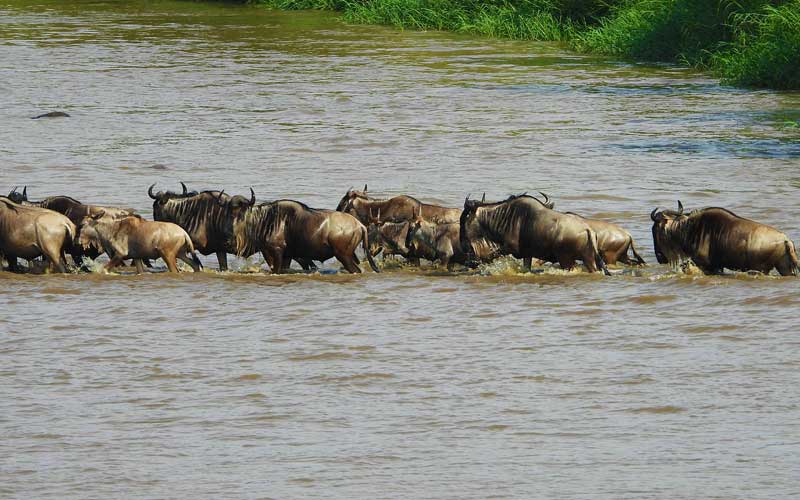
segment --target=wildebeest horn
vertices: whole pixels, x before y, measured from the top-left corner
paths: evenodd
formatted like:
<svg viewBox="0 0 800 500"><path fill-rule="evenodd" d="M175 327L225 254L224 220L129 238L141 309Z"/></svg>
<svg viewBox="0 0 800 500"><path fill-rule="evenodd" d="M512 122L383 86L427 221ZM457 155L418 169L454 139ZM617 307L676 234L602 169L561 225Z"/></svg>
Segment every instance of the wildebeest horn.
<svg viewBox="0 0 800 500"><path fill-rule="evenodd" d="M682 215L684 211L684 208L680 200L677 201L679 211L679 215L680 213Z"/></svg>
<svg viewBox="0 0 800 500"><path fill-rule="evenodd" d="M15 186L9 194L13 194L17 192L18 186Z"/></svg>
<svg viewBox="0 0 800 500"><path fill-rule="evenodd" d="M24 186L23 193L23 198L27 199L27 186Z"/></svg>
<svg viewBox="0 0 800 500"><path fill-rule="evenodd" d="M255 205L256 201L256 196L254 191L252 187L250 187L251 195L250 205L253 206Z"/></svg>
<svg viewBox="0 0 800 500"><path fill-rule="evenodd" d="M381 210L379 207L377 217L378 222L382 221L381 220Z"/></svg>
<svg viewBox="0 0 800 500"><path fill-rule="evenodd" d="M180 182L181 186L182 186L183 192L182 194L185 195L188 193L188 190L186 186L183 182Z"/></svg>
<svg viewBox="0 0 800 500"><path fill-rule="evenodd" d="M216 197L217 202L221 205L223 205L222 195L224 194L224 188L223 190L219 192L219 193Z"/></svg>
<svg viewBox="0 0 800 500"><path fill-rule="evenodd" d="M484 203L485 201L486 194L484 191L481 201L481 203Z"/></svg>
<svg viewBox="0 0 800 500"><path fill-rule="evenodd" d="M654 222L656 221L656 217L655 217L657 210L658 212L658 207L657 207L651 212L650 216L652 221Z"/></svg>
<svg viewBox="0 0 800 500"><path fill-rule="evenodd" d="M544 205L549 205L550 203L550 199L548 195L540 191L539 192L544 198Z"/></svg>
<svg viewBox="0 0 800 500"><path fill-rule="evenodd" d="M365 194L368 190L368 188L367 184L365 184L363 192L364 190Z"/></svg>
<svg viewBox="0 0 800 500"><path fill-rule="evenodd" d="M155 185L156 185L155 183L151 185L148 190L148 194L151 199L157 200L158 198L154 195L152 191Z"/></svg>
<svg viewBox="0 0 800 500"><path fill-rule="evenodd" d="M95 220L99 220L101 218L105 215L105 211L103 210L100 211L93 215L91 215L91 218Z"/></svg>

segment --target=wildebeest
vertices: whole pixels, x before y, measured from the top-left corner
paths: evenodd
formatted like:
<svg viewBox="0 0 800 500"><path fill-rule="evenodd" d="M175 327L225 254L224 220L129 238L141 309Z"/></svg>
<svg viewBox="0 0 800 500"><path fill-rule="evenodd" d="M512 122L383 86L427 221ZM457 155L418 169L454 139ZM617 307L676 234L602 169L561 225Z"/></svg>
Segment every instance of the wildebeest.
<svg viewBox="0 0 800 500"><path fill-rule="evenodd" d="M226 228L228 221L231 197L220 191L205 191L201 192L189 191L185 184L181 182L182 194L169 191L153 193L154 184L149 187L148 194L153 201L153 217L155 221L174 223L184 229L190 236L196 250L204 255L216 254L220 271L228 270L227 253L233 250L229 243ZM242 201L237 198L237 204Z"/></svg>
<svg viewBox="0 0 800 500"><path fill-rule="evenodd" d="M647 263L644 260L636 251L633 239L629 232L617 225L609 222L584 217L572 212L564 212L579 218L589 225L593 229L597 235L598 245L600 252L606 264L614 264L618 261L628 265L643 265ZM635 259L631 259L628 255L629 248Z"/></svg>
<svg viewBox="0 0 800 500"><path fill-rule="evenodd" d="M171 272L178 272L177 259L181 259L192 267L196 273L202 266L196 254L190 236L179 226L174 223L147 221L136 215L116 219L107 217L102 212L84 218L78 237L78 244L82 246L95 245L102 247L111 258L104 270L109 270L119 265L126 259L135 259L137 272L141 273L143 269L142 259L153 259L162 258Z"/></svg>
<svg viewBox="0 0 800 500"><path fill-rule="evenodd" d="M360 274L359 261L355 253L358 246L362 244L370 265L375 272L380 272L369 250L369 239L366 227L351 215L335 211L311 208L302 203L291 200L280 200L255 206L249 206L238 213L233 220L233 234L235 238L237 255L246 257L261 251L273 274L284 272L284 263L291 259L303 259L323 261L335 256L348 272Z"/></svg>
<svg viewBox="0 0 800 500"><path fill-rule="evenodd" d="M0 256L4 256L8 263L10 270L18 271L17 258L31 260L43 256L50 264L53 269L62 273L66 272L65 250L70 247L77 232L75 225L65 216L56 212L46 209L16 204L8 198L0 196Z"/></svg>
<svg viewBox="0 0 800 500"><path fill-rule="evenodd" d="M122 208L108 207L85 204L68 196L51 196L38 201L29 201L27 193L27 185L21 193L15 188L9 193L8 198L17 203L22 205L43 208L57 212L65 216L79 229L85 217L95 215L102 212L109 218L119 218L135 214L133 210ZM72 257L76 265L80 265L83 256L95 259L102 253L101 249L92 247L82 248L71 244L66 250Z"/></svg>
<svg viewBox="0 0 800 500"><path fill-rule="evenodd" d="M153 193L154 183L148 190L148 195L153 201L153 216L156 221L172 222L182 227L190 236L197 251L204 255L216 254L220 271L228 271L227 253L237 253L231 238L232 229L230 225L240 211L256 203L255 194L252 188L250 199L240 195L229 196L222 191L190 191L182 181L182 194L169 191ZM298 260L304 270L316 269L315 263L305 260ZM286 267L291 263L287 260Z"/></svg>
<svg viewBox="0 0 800 500"><path fill-rule="evenodd" d="M460 223L435 224L418 217L411 224L407 237L407 247L413 250L416 256L433 262L438 261L452 271L453 264L458 263L462 264L466 263L466 255L463 251L460 242Z"/></svg>
<svg viewBox="0 0 800 500"><path fill-rule="evenodd" d="M413 219L418 213L426 220L436 223L454 223L459 221L461 209L457 208L450 208L421 202L413 197L404 195L396 196L386 200L380 200L369 197L367 193L367 184L362 192L351 189L342 197L336 209L337 211L351 214L364 224L368 224L370 220L370 213L380 211L382 215L381 221L399 222Z"/></svg>
<svg viewBox="0 0 800 500"><path fill-rule="evenodd" d="M774 268L783 276L798 274L798 258L794 244L785 234L772 227L742 218L723 208L713 207L695 210L685 215L682 203L678 200L678 211L654 209L651 213L652 229L656 256L659 263L676 265L684 259L690 259L706 274L720 273L724 269L743 271L756 271L767 274Z"/></svg>
<svg viewBox="0 0 800 500"><path fill-rule="evenodd" d="M474 260L471 242L475 239L484 238L500 246L500 253L523 259L525 269L529 271L533 257L548 262L558 262L564 270L572 268L577 260L581 260L590 272L595 272L601 268L605 274L609 273L598 249L596 233L584 222L576 217L558 212L549 208L536 198L525 195L512 196L502 202L486 203L466 199L460 222L460 237L461 245L469 260Z"/></svg>
<svg viewBox="0 0 800 500"><path fill-rule="evenodd" d="M382 252L384 256L391 255L398 255L408 259L413 259L406 244L410 225L410 221L396 222L380 221L380 212L377 217L373 218L367 226L368 231L370 254L375 256Z"/></svg>

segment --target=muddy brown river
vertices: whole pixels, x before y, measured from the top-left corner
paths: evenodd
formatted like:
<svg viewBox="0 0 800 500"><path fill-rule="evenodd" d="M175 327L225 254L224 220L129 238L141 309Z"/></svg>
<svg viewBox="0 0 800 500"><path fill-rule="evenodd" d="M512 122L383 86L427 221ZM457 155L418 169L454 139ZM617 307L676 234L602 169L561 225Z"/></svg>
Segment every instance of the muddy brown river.
<svg viewBox="0 0 800 500"><path fill-rule="evenodd" d="M730 274L712 277L678 274L654 261L648 213L656 206L723 206L800 238L800 128L800 94L734 89L694 71L578 55L553 44L503 41L345 24L330 13L283 12L195 2L0 0L0 192L27 184L30 199L65 193L84 201L127 206L151 215L147 185L179 190L179 183L246 194L252 185L260 200L290 198L333 209L348 187L368 184L374 195L412 194L426 201L459 207L468 192L494 199L525 191L549 193L559 208L614 221L631 231L649 268L614 268L612 277L547 268L525 275L511 258L470 273L387 264L383 274L346 275L330 260L318 274L265 275L260 260L233 260L233 272L218 274L214 258L202 274L30 275L0 273L0 497L21 499L304 498L780 499L800 496L800 279ZM65 110L71 118L30 120L35 114Z"/></svg>

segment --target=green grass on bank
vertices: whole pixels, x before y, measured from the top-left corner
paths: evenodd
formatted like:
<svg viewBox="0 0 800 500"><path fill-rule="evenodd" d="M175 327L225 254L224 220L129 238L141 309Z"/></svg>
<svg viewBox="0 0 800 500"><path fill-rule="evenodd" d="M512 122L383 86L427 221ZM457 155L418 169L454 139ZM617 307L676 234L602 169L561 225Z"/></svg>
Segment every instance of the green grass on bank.
<svg viewBox="0 0 800 500"><path fill-rule="evenodd" d="M404 29L441 30L513 39L566 42L577 51L608 54L638 60L676 62L711 70L726 82L737 85L786 89L800 89L800 0L449 0L249 0L270 7L284 9L320 9L341 11L348 22L389 25Z"/></svg>

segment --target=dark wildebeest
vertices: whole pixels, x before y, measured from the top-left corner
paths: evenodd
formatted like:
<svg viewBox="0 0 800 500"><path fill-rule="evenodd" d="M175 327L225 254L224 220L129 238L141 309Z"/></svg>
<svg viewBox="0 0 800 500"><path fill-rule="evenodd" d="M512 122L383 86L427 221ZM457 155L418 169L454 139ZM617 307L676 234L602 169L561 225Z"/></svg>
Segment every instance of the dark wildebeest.
<svg viewBox="0 0 800 500"><path fill-rule="evenodd" d="M370 213L380 211L382 215L381 221L400 222L410 220L420 214L426 220L436 223L454 223L459 221L461 209L457 208L450 208L424 203L412 197L404 195L396 196L386 200L380 200L372 198L367 195L367 184L362 191L348 190L339 203L335 210L351 214L365 225L370 223Z"/></svg>
<svg viewBox="0 0 800 500"><path fill-rule="evenodd" d="M251 198L248 199L240 195L230 196L221 191L189 191L185 184L181 181L182 193L164 192L153 193L154 183L148 190L148 195L153 201L153 216L156 221L171 222L179 225L189 234L197 251L204 255L216 254L220 271L228 271L227 253L236 253L231 236L231 222L241 210L255 204L255 194L251 187ZM316 269L315 263L301 259L300 264L305 270ZM287 268L291 262L286 261Z"/></svg>
<svg viewBox="0 0 800 500"><path fill-rule="evenodd" d="M302 259L324 261L335 256L348 272L360 274L359 261L355 253L358 246L362 244L370 265L375 272L380 272L369 250L369 240L366 227L351 215L335 211L310 208L302 203L291 200L280 200L255 206L249 206L236 215L232 225L238 255L246 257L261 252L273 273L280 273L284 271L284 263L290 259Z"/></svg>
<svg viewBox="0 0 800 500"><path fill-rule="evenodd" d="M168 267L169 272L178 272L177 259L181 259L192 267L195 272L203 268L195 252L191 237L179 226L174 223L146 221L136 214L119 219L109 218L100 213L84 218L78 238L78 244L82 246L99 245L111 258L104 268L107 271L119 265L126 259L135 259L137 272L141 273L145 269L141 260L162 258Z"/></svg>
<svg viewBox="0 0 800 500"><path fill-rule="evenodd" d="M8 263L10 271L18 271L17 258L31 260L44 256L54 270L65 274L66 270L65 250L70 247L77 232L75 225L65 216L51 210L35 207L19 205L5 197L0 197L0 256L4 256Z"/></svg>
<svg viewBox="0 0 800 500"><path fill-rule="evenodd" d="M102 212L109 218L120 218L135 214L133 210L121 208L107 207L85 204L68 196L53 196L45 198L40 201L29 201L27 193L27 185L22 192L18 192L16 186L7 197L16 203L23 205L48 209L66 216L79 230L85 217L95 215ZM84 256L94 260L102 253L102 249L91 247L83 248L72 244L65 250L71 255L75 265L80 266Z"/></svg>
<svg viewBox="0 0 800 500"><path fill-rule="evenodd" d="M577 260L581 260L590 272L595 272L601 268L605 274L609 273L598 249L596 233L584 222L576 217L564 214L548 208L542 202L531 196L520 195L510 197L504 201L493 203L465 200L464 208L461 218L460 239L462 248L469 260L475 261L471 242L476 239L484 238L500 246L500 253L523 259L525 270L529 272L532 259L536 258L548 262L558 262L563 269L571 269Z"/></svg>
<svg viewBox="0 0 800 500"><path fill-rule="evenodd" d="M190 191L181 181L182 193L177 193L169 191L153 193L154 184L149 187L148 192L149 197L154 200L153 205L153 217L155 221L170 222L182 227L190 236L196 250L204 255L216 254L221 272L228 270L227 253L234 251L228 240L228 232L226 228L229 218L231 197L220 191L206 191L202 192ZM240 195L235 201L237 206L248 201Z"/></svg>
<svg viewBox="0 0 800 500"><path fill-rule="evenodd" d="M684 259L690 259L706 274L720 273L724 269L743 271L756 271L767 274L774 268L783 276L792 275L796 276L798 272L798 258L794 244L785 234L772 227L742 218L723 208L714 207L696 210L686 215L682 204L678 200L678 211L654 209L651 214L655 252L659 263L669 263L674 266Z"/></svg>
<svg viewBox="0 0 800 500"><path fill-rule="evenodd" d="M589 225L593 229L597 235L599 249L606 263L612 265L619 261L628 265L642 265L646 264L644 260L635 250L633 238L626 230L615 224L600 220L590 219L571 212L564 212L579 218ZM635 260L631 259L628 255L629 248L632 253Z"/></svg>

